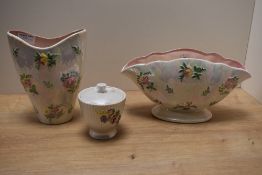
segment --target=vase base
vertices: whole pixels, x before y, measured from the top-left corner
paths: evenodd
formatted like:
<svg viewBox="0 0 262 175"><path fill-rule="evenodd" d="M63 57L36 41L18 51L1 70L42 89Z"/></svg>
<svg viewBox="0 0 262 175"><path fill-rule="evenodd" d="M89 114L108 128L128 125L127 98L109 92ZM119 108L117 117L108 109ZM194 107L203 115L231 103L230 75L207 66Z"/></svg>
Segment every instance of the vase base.
<svg viewBox="0 0 262 175"><path fill-rule="evenodd" d="M50 120L46 119L46 117L42 117L40 114L36 114L38 115L37 117L40 122L44 124L51 125L57 125L66 123L72 120L73 119L73 115L64 116L58 119L54 119Z"/></svg>
<svg viewBox="0 0 262 175"><path fill-rule="evenodd" d="M104 133L100 133L95 131L91 129L89 130L89 134L92 138L100 140L105 140L113 138L117 133L117 129L113 129L112 131Z"/></svg>
<svg viewBox="0 0 262 175"><path fill-rule="evenodd" d="M182 123L198 123L205 122L211 119L212 118L212 114L209 110L205 109L197 111L174 111L160 105L158 105L152 108L152 113L156 118L167 121L171 122Z"/></svg>

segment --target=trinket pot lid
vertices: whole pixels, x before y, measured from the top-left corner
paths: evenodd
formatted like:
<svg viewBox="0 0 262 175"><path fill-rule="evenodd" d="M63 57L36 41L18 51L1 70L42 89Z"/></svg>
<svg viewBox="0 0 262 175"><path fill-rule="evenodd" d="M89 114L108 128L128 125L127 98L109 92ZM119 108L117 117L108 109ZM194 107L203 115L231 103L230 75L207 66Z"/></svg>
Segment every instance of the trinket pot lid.
<svg viewBox="0 0 262 175"><path fill-rule="evenodd" d="M125 92L119 88L107 86L105 83L99 83L94 87L90 87L83 90L78 94L78 98L81 102L92 105L99 105L103 106L106 105L111 105L119 103L124 100L125 100L126 96Z"/></svg>

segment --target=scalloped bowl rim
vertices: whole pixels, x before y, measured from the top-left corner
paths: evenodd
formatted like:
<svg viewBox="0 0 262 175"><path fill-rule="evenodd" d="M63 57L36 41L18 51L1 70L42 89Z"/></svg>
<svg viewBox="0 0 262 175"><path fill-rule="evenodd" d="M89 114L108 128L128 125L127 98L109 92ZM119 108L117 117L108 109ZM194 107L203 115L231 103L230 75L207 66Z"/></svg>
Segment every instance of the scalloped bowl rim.
<svg viewBox="0 0 262 175"><path fill-rule="evenodd" d="M195 49L185 48L179 48L181 49L177 49L165 52L154 52L145 56L139 57L132 59L126 63L123 67L121 71L122 72L126 71L126 70L136 66L148 65L152 64L156 62L171 62L176 60L189 59L193 59L202 61L213 64L217 64L224 65L231 68L245 71L246 72L249 74L245 67L240 63L238 61L227 58L224 57L219 54L215 53L206 53ZM131 64L130 63L149 58L149 57L158 55L161 56L166 55L177 52L179 51L185 51L200 54L204 56L204 57L211 56L216 56L222 62L214 62L206 59L200 58L188 57L174 58L170 60L161 60L161 59L154 61L150 61L145 63L141 63ZM226 62L230 62L233 64L235 64L239 66L234 66L224 63Z"/></svg>
<svg viewBox="0 0 262 175"><path fill-rule="evenodd" d="M147 66L157 63L165 63L172 62L187 60L195 60L199 61L204 62L215 65L222 65L229 68L237 70L240 70L246 72L249 76L250 77L251 77L250 73L245 69L236 67L233 67L223 63L217 62L219 63L216 63L206 60L195 58L178 58L180 59L176 59L165 61L162 60L154 61L143 64L142 63L133 65L121 70L121 72L125 72L125 71L134 67L141 66Z"/></svg>

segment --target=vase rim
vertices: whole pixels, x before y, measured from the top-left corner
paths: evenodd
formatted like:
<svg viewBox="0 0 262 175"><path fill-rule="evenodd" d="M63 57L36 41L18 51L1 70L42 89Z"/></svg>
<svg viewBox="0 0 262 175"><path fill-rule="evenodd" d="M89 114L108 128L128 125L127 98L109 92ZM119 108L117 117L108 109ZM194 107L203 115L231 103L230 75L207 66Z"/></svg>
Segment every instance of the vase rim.
<svg viewBox="0 0 262 175"><path fill-rule="evenodd" d="M63 35L56 37L51 38L39 36L31 33L18 30L9 30L7 33L8 37L14 38L14 39L19 41L23 43L25 45L34 49L43 50L51 49L63 43L67 40L77 35L81 34L86 33L86 29L78 29L80 30L76 30L68 34ZM18 36L20 34L36 38L36 39L41 40L52 43L53 44L48 44L45 46L41 46L43 47L36 45L38 44L32 44L24 39Z"/></svg>

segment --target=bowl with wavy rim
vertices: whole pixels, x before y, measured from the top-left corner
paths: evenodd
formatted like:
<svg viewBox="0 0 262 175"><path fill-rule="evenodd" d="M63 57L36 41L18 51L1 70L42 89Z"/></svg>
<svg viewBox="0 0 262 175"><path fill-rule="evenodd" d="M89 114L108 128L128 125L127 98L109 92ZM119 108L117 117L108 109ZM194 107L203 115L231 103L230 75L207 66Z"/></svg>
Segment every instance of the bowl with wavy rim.
<svg viewBox="0 0 262 175"><path fill-rule="evenodd" d="M208 121L212 118L212 114L207 108L217 103L223 99L241 82L251 77L243 65L234 60L226 58L216 53L206 53L193 49L177 49L171 51L160 53L153 53L146 56L136 58L131 60L123 67L121 72L131 79L149 99L158 104L152 108L152 114L158 118L166 121L184 123L196 123Z"/></svg>

